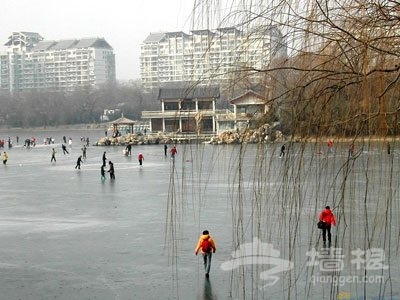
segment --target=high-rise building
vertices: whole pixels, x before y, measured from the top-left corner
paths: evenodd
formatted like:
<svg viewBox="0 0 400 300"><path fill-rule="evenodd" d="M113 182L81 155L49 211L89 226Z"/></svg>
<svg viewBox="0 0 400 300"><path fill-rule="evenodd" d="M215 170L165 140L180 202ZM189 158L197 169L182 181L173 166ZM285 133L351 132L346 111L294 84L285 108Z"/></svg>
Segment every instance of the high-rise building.
<svg viewBox="0 0 400 300"><path fill-rule="evenodd" d="M263 69L276 57L286 56L287 48L281 33L277 27L264 27L245 32L233 27L221 28L214 31L208 30L195 30L188 34L181 32L174 32L152 33L145 39L141 46L140 67L141 81L146 88L155 88L167 82L193 81L203 83L213 83L224 84L241 77L243 73L252 69Z"/></svg>
<svg viewBox="0 0 400 300"><path fill-rule="evenodd" d="M113 48L102 38L88 38L54 41L50 40L46 41L38 33L28 32L14 32L5 44L5 51L0 56L0 84L1 90L13 92L18 91L24 91L34 89L44 89L70 91L80 88L91 86L94 87L109 82L113 82L116 80L115 69L115 56L113 52Z"/></svg>

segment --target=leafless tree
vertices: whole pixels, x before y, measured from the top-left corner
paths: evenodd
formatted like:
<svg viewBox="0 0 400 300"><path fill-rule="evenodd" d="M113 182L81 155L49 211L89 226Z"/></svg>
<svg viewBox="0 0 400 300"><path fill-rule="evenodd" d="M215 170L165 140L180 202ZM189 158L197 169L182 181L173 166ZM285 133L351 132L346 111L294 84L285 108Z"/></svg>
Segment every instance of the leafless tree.
<svg viewBox="0 0 400 300"><path fill-rule="evenodd" d="M398 149L396 137L399 133L400 104L399 97L400 57L399 36L400 2L389 0L327 0L305 1L280 0L276 1L246 0L231 1L215 0L197 0L193 9L193 28L208 29L233 26L242 29L278 26L288 47L288 55L272 61L261 67L242 64L236 66L226 91L257 82L270 88L266 92L271 108L269 115L264 118L265 122L279 120L288 134L286 139L287 155L278 162L276 152L281 145L269 144L252 147L244 143L232 148L232 162L227 168L226 179L229 185L227 197L231 207L231 217L232 245L230 251L238 250L240 246L256 237L274 243L294 266L293 270L281 276L281 282L272 288L263 286L258 276L263 266L242 266L232 271L228 297L239 299L337 299L347 294L355 298L390 298L398 294L399 290L395 283L400 275L398 270L400 241L398 195L398 159L386 150L386 143L390 142ZM314 267L307 267L306 251L321 247L316 224L320 210L326 205L333 207L338 223L334 247L343 250L348 257L357 248L369 249L375 247L386 252L385 260L390 267L379 272L386 280L380 283L356 283L341 287L332 283L312 285L309 278L317 274ZM203 170L204 160L187 175L182 167L182 184L172 180L176 173L172 173L168 203L175 206L169 209L175 213L174 220L167 216L166 237L180 237L184 211L179 210L189 199L193 199L193 212L199 229L208 223L202 222L207 190L203 181L214 169ZM326 153L326 140L329 136L342 141L335 145L335 153ZM179 242L169 241L175 256L179 253ZM337 270L326 275L331 279L347 274ZM192 195L184 191L188 184L187 176L190 180ZM355 145L357 150L349 150L349 145ZM361 275L370 275L371 271L365 270ZM223 155L229 155L226 148ZM219 150L215 148L215 158Z"/></svg>

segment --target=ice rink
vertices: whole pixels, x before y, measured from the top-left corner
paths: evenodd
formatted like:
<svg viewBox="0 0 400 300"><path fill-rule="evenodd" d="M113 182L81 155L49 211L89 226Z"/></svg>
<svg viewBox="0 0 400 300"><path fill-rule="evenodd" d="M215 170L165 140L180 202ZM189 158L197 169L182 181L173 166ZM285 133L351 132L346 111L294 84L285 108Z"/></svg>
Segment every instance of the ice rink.
<svg viewBox="0 0 400 300"><path fill-rule="evenodd" d="M9 154L7 165L0 165L0 299L221 299L400 299L399 244L399 162L398 149L389 159L380 147L356 149L358 156L350 166L345 146L331 155L317 155L313 149L288 148L285 158L278 157L280 145L246 146L178 145L178 156L174 161L164 155L163 145L133 146L131 158L122 155L123 147L89 147L80 171L74 168L82 146L80 136L89 137L92 144L105 133L99 130L71 132L54 131L1 133L2 139L13 138L14 147L1 149ZM275 283L260 278L260 272L266 270L264 266L248 263L231 271L224 269L223 264L233 258L232 253L244 242L254 242L255 236L279 252L268 252L275 260L263 263L281 268L281 261L294 263L290 270L275 273L279 280ZM333 247L342 251L342 268L321 269L321 265L310 263L310 250L321 250L322 244L315 222L320 210L327 204L332 205L339 224L333 230ZM201 258L193 253L198 237L204 229L208 229L217 242L217 251L213 258L210 279L205 280ZM379 261L390 268L361 268L366 262L354 263L354 252L381 248L387 256ZM382 276L384 283L357 283L353 281L333 285L329 279L363 275ZM100 180L101 157L105 150L107 158L114 163L116 180L111 182L107 172L105 181ZM60 142L63 135L73 140L69 155L63 155ZM34 135L39 143L29 150L22 146L24 139ZM53 136L55 145L43 145L43 138ZM50 163L52 147L56 150L56 163ZM144 156L143 166L139 166L137 157L140 151ZM14 142L16 134L20 136L19 143ZM368 172L371 183L363 176Z"/></svg>

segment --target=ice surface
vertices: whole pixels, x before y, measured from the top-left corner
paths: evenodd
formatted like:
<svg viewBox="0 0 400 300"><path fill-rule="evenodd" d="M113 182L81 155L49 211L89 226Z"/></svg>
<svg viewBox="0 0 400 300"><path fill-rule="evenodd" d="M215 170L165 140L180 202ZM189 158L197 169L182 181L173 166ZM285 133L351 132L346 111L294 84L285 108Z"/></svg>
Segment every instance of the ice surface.
<svg viewBox="0 0 400 300"><path fill-rule="evenodd" d="M9 153L7 165L0 165L0 299L228 299L232 293L232 299L315 299L330 298L355 299L367 293L370 297L383 296L378 299L399 299L399 230L398 177L398 153L393 154L393 165L377 147L362 153L351 173L350 187L345 192L346 203L340 204L344 162L348 159L346 151L342 149L330 157L315 155L316 151L309 149L303 154L301 172L297 174L290 168L299 164L297 149L292 149L292 155L281 160L278 156L279 145L267 145L262 151L268 159L265 164L260 163L258 145L248 145L241 158L239 146L178 145L178 156L174 161L164 155L163 145L133 146L131 158L122 154L123 147L101 147L89 146L86 159L79 170L74 169L81 147L80 136L89 136L92 143L104 134L103 130L71 131L9 132L0 134L4 140L10 136L14 141L13 149L3 149ZM306 267L308 250L322 247L316 224L317 213L328 203L336 207L339 226L333 229L335 247L343 247L345 255L343 274L355 274L349 259L351 249L385 248L391 274L381 270L370 274L382 274L386 279L386 293L381 292L383 285L348 284L338 287L325 283L311 285L310 278L319 272L318 268ZM269 288L259 275L265 266L256 266L232 272L221 270L220 265L229 260L239 241L251 242L255 236L263 242L271 244L280 251L281 258L295 262L293 271L278 274L279 282ZM203 229L208 229L217 242L217 252L213 257L210 279L205 280L201 256L194 256L194 248ZM114 164L116 180L111 182L107 172L105 181L100 180L101 157L104 150ZM62 155L61 140L63 135L74 140L69 155ZM371 173L366 204L362 202L366 182L364 175L367 162ZM394 190L392 195L387 192L387 180L381 181L382 175L394 174ZM28 150L22 146L24 139L36 135L39 144ZM393 210L391 223L385 223L388 196L396 202L389 205ZM367 207L366 213L371 215L369 229L375 233L365 231L366 223L361 205ZM57 142L53 145L43 145L43 138L52 136ZM142 168L138 165L137 156L141 151L145 158ZM52 147L56 149L56 163L50 163ZM21 137L17 146L15 140L17 134ZM375 158L370 161L365 160L371 156ZM391 173L389 165L395 166ZM242 231L243 236L235 236Z"/></svg>

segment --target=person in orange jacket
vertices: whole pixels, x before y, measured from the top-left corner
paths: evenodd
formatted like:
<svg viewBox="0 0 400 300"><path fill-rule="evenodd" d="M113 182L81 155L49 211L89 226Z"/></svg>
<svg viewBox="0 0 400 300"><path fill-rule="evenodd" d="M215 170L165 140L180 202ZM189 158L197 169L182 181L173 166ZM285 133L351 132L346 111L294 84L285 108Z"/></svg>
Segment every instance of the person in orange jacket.
<svg viewBox="0 0 400 300"><path fill-rule="evenodd" d="M328 241L330 245L331 243L331 225L335 226L336 224L336 220L334 215L330 209L330 206L326 206L324 210L320 213L319 220L324 222L325 224L326 225L322 228L323 238L324 245L326 242L326 235L328 232Z"/></svg>
<svg viewBox="0 0 400 300"><path fill-rule="evenodd" d="M216 249L215 243L211 236L210 235L208 230L204 230L201 236L200 237L195 250L195 254L196 256L200 250L202 254L204 262L205 271L206 273L205 275L208 279L211 266L211 263L212 253L215 253Z"/></svg>

